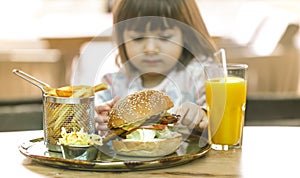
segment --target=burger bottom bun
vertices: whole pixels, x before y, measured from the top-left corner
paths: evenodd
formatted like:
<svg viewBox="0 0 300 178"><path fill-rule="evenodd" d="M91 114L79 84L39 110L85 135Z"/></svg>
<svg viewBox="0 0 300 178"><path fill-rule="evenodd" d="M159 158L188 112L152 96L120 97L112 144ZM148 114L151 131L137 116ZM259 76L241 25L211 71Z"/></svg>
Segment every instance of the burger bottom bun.
<svg viewBox="0 0 300 178"><path fill-rule="evenodd" d="M180 145L182 140L182 136L178 136L178 137L163 139L153 139L153 141L144 141L146 142L126 139L120 140L113 140L112 143L113 148L116 153L120 155L130 156L143 157L159 157L168 155L176 151Z"/></svg>

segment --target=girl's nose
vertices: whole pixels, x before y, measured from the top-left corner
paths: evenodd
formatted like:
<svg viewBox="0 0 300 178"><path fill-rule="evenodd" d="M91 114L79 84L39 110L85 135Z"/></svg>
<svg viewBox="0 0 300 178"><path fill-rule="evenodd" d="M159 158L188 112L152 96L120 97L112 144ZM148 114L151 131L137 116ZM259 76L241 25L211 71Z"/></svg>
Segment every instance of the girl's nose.
<svg viewBox="0 0 300 178"><path fill-rule="evenodd" d="M144 49L144 53L149 54L155 54L159 53L159 47L157 43L157 39L153 38L154 37L150 37L145 39Z"/></svg>

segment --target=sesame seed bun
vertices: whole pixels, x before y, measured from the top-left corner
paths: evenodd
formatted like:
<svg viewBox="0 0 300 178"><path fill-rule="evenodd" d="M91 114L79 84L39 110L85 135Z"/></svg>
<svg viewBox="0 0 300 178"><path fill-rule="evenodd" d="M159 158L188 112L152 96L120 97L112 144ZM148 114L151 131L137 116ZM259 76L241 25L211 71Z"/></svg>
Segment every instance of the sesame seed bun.
<svg viewBox="0 0 300 178"><path fill-rule="evenodd" d="M121 128L128 130L139 125L137 124L142 123L153 115L157 115L173 107L174 105L170 98L163 92L156 90L143 90L138 92L131 94L121 99L114 105L109 114L110 118L108 124L108 128L112 129L113 128ZM127 128L123 126L129 126L132 125L130 129L130 127Z"/></svg>

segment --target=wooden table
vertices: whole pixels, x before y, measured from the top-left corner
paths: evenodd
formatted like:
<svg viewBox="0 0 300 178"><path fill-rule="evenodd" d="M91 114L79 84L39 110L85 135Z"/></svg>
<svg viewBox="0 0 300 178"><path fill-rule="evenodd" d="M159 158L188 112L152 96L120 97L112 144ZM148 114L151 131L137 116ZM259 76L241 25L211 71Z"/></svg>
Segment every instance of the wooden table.
<svg viewBox="0 0 300 178"><path fill-rule="evenodd" d="M170 168L147 171L127 172L101 172L79 171L54 168L38 164L23 156L18 150L18 145L28 139L36 138L43 135L41 131L0 132L1 148L1 159L0 163L1 175L6 175L6 177L28 177L32 178L37 177L107 177L109 178L116 177L120 178L125 177L132 177L136 178L143 177L170 177L174 178L179 177L249 177L253 178L262 177L300 177L300 171L299 167L300 157L300 143L299 139L300 133L300 127L255 127L245 126L244 133L243 147L241 150L221 151L210 150L207 155L184 165Z"/></svg>

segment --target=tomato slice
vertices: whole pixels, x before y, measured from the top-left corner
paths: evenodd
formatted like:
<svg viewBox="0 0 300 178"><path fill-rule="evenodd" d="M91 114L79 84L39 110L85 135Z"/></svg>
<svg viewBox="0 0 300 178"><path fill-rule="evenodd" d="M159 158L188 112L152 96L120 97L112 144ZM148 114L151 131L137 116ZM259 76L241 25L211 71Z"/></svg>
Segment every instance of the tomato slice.
<svg viewBox="0 0 300 178"><path fill-rule="evenodd" d="M153 125L141 126L133 129L127 132L126 135L132 133L132 132L137 130L140 129L146 129L159 130L163 130L169 126L165 125L162 125L157 124Z"/></svg>
<svg viewBox="0 0 300 178"><path fill-rule="evenodd" d="M161 125L155 124L155 125L141 126L135 129L148 129L159 130L163 130L168 126L166 125Z"/></svg>
<svg viewBox="0 0 300 178"><path fill-rule="evenodd" d="M166 125L152 125L153 129L158 130L163 130L168 126Z"/></svg>

